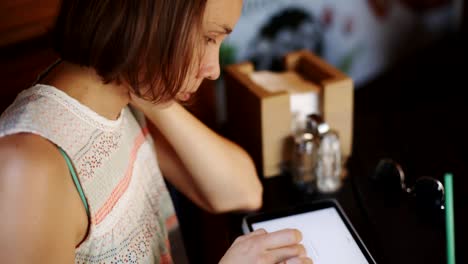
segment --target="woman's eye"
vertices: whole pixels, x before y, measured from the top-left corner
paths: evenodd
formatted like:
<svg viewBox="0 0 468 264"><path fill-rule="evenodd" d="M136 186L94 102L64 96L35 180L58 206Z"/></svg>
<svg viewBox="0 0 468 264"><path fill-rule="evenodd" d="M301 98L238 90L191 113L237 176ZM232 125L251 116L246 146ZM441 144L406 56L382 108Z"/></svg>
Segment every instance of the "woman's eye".
<svg viewBox="0 0 468 264"><path fill-rule="evenodd" d="M217 42L215 41L217 40L211 37L207 37L209 36L205 37L206 42L207 44L211 43L212 44L216 44Z"/></svg>

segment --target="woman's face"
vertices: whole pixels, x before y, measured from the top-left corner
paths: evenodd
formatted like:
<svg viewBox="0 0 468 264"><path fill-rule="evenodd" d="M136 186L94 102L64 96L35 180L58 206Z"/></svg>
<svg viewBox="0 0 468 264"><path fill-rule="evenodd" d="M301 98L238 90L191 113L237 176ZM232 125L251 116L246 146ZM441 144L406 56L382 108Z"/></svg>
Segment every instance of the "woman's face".
<svg viewBox="0 0 468 264"><path fill-rule="evenodd" d="M217 80L220 74L219 57L220 46L222 42L232 30L240 17L242 9L242 0L208 0L207 3L203 19L202 32L204 41L203 46L204 44L201 61L194 60L194 65L186 81L187 85L177 94L176 99L183 101L189 100L191 95L197 91L201 83L204 79Z"/></svg>

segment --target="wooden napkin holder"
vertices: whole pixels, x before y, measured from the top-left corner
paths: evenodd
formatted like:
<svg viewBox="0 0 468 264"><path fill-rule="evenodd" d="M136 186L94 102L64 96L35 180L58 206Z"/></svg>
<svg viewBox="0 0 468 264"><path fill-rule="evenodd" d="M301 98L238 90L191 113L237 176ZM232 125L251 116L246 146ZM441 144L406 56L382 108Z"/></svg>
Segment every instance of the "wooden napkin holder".
<svg viewBox="0 0 468 264"><path fill-rule="evenodd" d="M254 82L250 76L255 70L253 65L250 62L226 66L224 78L226 90L227 117L226 128L228 137L246 150L254 160L259 174L266 178L273 177L281 174L281 168L285 161L285 140L291 136L291 124L290 95L287 91L271 91ZM285 60L285 71L293 71L303 78L319 87L319 112L327 123L339 134L344 163L350 155L352 148L353 103L354 91L352 79L315 55L308 51L299 51L286 55Z"/></svg>

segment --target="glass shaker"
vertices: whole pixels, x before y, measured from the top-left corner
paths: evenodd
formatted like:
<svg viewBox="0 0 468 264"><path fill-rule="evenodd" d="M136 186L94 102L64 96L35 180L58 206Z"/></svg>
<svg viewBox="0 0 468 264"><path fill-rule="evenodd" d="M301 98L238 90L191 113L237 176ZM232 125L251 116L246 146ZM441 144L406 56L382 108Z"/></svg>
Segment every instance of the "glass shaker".
<svg viewBox="0 0 468 264"><path fill-rule="evenodd" d="M298 133L294 137L294 147L292 159L292 167L291 169L293 181L296 186L300 191L311 194L315 192L316 188L316 177L315 173L316 169L316 163L318 151L318 138L310 131L304 130Z"/></svg>
<svg viewBox="0 0 468 264"><path fill-rule="evenodd" d="M317 187L320 192L328 193L337 191L341 186L342 182L341 175L342 170L341 151L339 138L337 133L333 130L329 130L321 135L320 146L318 152L317 165L316 169L317 181Z"/></svg>
<svg viewBox="0 0 468 264"><path fill-rule="evenodd" d="M314 114L308 116L308 122L307 127L313 129L318 136L320 143L317 152L315 167L315 174L317 181L317 188L319 192L325 193L329 193L337 191L341 187L342 183L341 175L342 171L342 166L341 147L338 134L334 130L330 129L329 125L325 122L321 116Z"/></svg>

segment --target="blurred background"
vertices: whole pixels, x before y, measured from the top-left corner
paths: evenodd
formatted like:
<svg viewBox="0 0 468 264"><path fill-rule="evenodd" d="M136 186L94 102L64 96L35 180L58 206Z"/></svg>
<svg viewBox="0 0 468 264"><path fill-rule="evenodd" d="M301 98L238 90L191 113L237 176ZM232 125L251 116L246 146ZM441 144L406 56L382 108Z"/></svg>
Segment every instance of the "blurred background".
<svg viewBox="0 0 468 264"><path fill-rule="evenodd" d="M466 31L466 22L463 18L466 11L462 0L244 0L244 8L242 16L234 31L221 48L221 64L225 65L249 60L253 62L258 70L281 70L283 56L288 52L300 49L310 50L350 76L358 89L399 64L412 55L428 48L454 35L461 36L462 29ZM43 67L42 60L47 66L53 54L47 52L48 44L46 33L50 30L60 0L3 0L0 4L0 47L2 80L6 80L11 92L2 91L2 95L9 93L1 104L8 103L16 93L17 86L22 84L11 80L11 73L21 74L26 70L30 73L32 65L40 64L39 68ZM217 99L222 100L217 103L218 121L223 121L223 91L218 91ZM22 64L23 59L29 61L29 67ZM30 81L28 77L21 81Z"/></svg>
<svg viewBox="0 0 468 264"><path fill-rule="evenodd" d="M454 0L328 0L245 0L243 15L235 30L226 43L222 55L226 62L248 60L254 62L258 69L281 70L281 59L286 53L300 49L308 49L351 76L358 88L413 52L423 48L460 29L461 23L462 1Z"/></svg>
<svg viewBox="0 0 468 264"><path fill-rule="evenodd" d="M455 36L461 38L463 10L463 0L296 0L245 0L243 14L233 33L222 46L221 53L221 61L222 65L245 61L253 62L257 70L266 70L281 71L283 66L283 56L289 52L302 49L310 50L352 78L356 89L363 87L386 73L403 65L418 54L423 57L430 56L435 50L431 48ZM223 107L223 90L221 86L218 97L218 121L222 123L225 119ZM448 52L443 45L436 48L436 52Z"/></svg>

